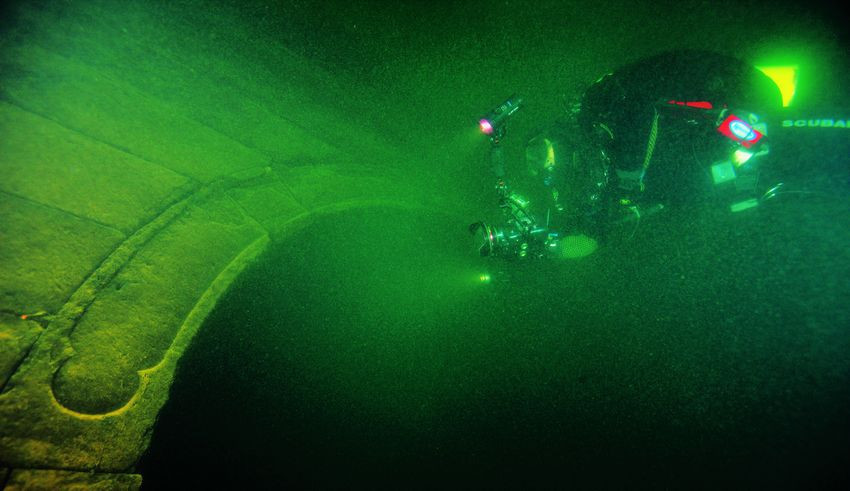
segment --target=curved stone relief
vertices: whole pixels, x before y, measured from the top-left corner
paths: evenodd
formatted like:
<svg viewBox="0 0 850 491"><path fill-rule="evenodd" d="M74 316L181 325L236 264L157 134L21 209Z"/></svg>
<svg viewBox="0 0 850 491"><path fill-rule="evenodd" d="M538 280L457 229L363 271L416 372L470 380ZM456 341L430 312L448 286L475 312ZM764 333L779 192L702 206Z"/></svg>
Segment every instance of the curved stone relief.
<svg viewBox="0 0 850 491"><path fill-rule="evenodd" d="M185 30L184 5L161 5L169 14L137 4L113 11L113 2L94 1L20 5L13 31L0 33L0 169L0 378L0 481L11 487L119 483L135 489L141 480L129 473L148 444L157 413L166 401L179 358L218 299L237 275L273 241L280 241L319 213L332 213L359 206L423 206L408 190L400 167L390 170L380 163L398 162L394 148L371 128L356 121L366 106L345 84L278 46L239 44L251 27L208 16L222 37L213 39L206 30Z"/></svg>

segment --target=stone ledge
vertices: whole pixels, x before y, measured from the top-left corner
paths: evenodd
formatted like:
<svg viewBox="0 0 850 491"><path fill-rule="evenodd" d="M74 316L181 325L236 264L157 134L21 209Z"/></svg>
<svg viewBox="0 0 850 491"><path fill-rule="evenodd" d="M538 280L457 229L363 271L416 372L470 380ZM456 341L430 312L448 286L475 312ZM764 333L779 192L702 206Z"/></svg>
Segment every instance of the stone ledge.
<svg viewBox="0 0 850 491"><path fill-rule="evenodd" d="M19 490L43 490L72 489L100 490L105 491L120 490L135 491L141 487L142 475L120 473L110 474L47 469L11 469L4 489L8 491Z"/></svg>
<svg viewBox="0 0 850 491"><path fill-rule="evenodd" d="M316 215L362 206L399 206L402 190L383 177L342 175L330 167L299 170L300 179L286 179L301 188L302 194L288 188L278 174L262 168L218 181L172 207L123 242L77 290L57 315L47 317L47 327L22 365L10 379L0 399L0 461L15 467L43 467L120 472L132 467L147 446L158 411L166 401L179 358L218 299L244 267L265 250L272 234L280 240ZM316 187L341 190L305 207L294 196L317 196Z"/></svg>
<svg viewBox="0 0 850 491"><path fill-rule="evenodd" d="M144 160L65 127L51 120L24 110L0 100L0 162L5 172L0 184L0 190L118 229L127 235L160 212L164 203L170 203L196 186L194 182L163 167Z"/></svg>
<svg viewBox="0 0 850 491"><path fill-rule="evenodd" d="M63 363L52 382L54 394L60 404L73 411L90 414L108 413L126 405L137 391L139 382L138 372L156 365L172 343L177 330L197 301L219 273L243 250L266 232L252 223L230 199L223 197L200 203L189 204L182 214L154 237L106 284L75 325L69 339L74 354Z"/></svg>
<svg viewBox="0 0 850 491"><path fill-rule="evenodd" d="M16 369L18 365L25 357L44 329L36 322L23 319L18 315L0 312L0 391L5 387L6 383Z"/></svg>
<svg viewBox="0 0 850 491"><path fill-rule="evenodd" d="M64 212L0 192L0 279L0 310L18 313L31 313L41 311L56 313L71 296L86 276L92 273L126 236L119 231Z"/></svg>

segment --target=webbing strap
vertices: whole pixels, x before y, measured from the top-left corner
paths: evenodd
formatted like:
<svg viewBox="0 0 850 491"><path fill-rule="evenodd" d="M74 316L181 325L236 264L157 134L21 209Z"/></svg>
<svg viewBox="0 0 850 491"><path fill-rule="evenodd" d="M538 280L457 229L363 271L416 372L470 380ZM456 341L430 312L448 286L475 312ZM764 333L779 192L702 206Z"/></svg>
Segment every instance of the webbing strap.
<svg viewBox="0 0 850 491"><path fill-rule="evenodd" d="M643 166L644 171L648 168L653 154L656 143L658 131L658 126L659 114L656 108L653 108L654 112L654 115L650 133L647 145Z"/></svg>
<svg viewBox="0 0 850 491"><path fill-rule="evenodd" d="M658 131L659 114L657 108L653 107L654 114L644 159L639 181L639 188L641 192L645 189L643 179L648 168L649 167L656 143Z"/></svg>

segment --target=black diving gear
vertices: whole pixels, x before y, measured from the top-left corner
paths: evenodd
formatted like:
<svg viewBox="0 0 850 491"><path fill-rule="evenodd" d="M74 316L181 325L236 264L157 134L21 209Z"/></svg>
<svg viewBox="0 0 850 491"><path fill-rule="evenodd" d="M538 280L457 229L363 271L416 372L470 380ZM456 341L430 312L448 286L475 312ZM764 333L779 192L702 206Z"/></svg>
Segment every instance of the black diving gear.
<svg viewBox="0 0 850 491"><path fill-rule="evenodd" d="M604 76L591 85L576 104L547 131L530 139L525 149L529 174L544 188L543 197L529 204L513 202L506 188L499 192L500 205L505 212L506 225L494 226L480 222L469 227L477 237L481 254L506 257L542 257L556 249L561 238L579 234L605 242L615 228L631 223L631 237L639 220L671 206L684 206L717 198L733 213L754 207L764 195L759 177L762 162L768 154L768 123L773 110L781 108L781 94L771 79L753 67L732 57L701 51L682 51L645 58ZM499 130L491 133L492 148L501 156L499 145L507 118L517 110L520 99L513 97L491 112Z"/></svg>

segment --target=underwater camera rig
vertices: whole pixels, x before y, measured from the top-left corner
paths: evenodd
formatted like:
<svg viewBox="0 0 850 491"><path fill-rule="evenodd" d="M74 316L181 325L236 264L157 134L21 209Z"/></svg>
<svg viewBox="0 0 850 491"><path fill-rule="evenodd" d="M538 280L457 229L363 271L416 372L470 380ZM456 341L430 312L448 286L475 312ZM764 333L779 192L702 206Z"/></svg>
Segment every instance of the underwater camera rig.
<svg viewBox="0 0 850 491"><path fill-rule="evenodd" d="M500 225L492 225L484 221L475 222L469 226L469 232L474 236L475 244L481 256L492 256L506 258L536 258L546 256L549 251L557 246L560 236L549 229L548 216L545 224L541 226L529 210L529 201L511 191L504 178L504 159L501 147L507 121L521 106L523 100L516 95L512 96L479 119L480 130L490 138L490 158L494 172L498 179L495 187L497 192L499 208L503 211L505 222Z"/></svg>
<svg viewBox="0 0 850 491"><path fill-rule="evenodd" d="M473 223L469 227L469 231L474 237L476 246L481 256L491 256L507 258L538 258L547 255L550 249L556 247L560 236L548 229L548 223L544 226L540 226L528 210L529 202L515 193L509 192L503 180L496 185L501 195L498 206L503 210L506 220L502 225L491 225L483 221Z"/></svg>

